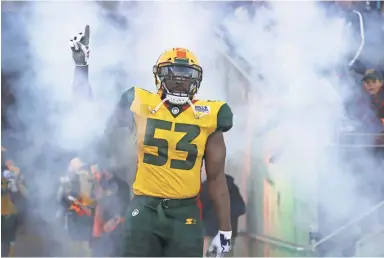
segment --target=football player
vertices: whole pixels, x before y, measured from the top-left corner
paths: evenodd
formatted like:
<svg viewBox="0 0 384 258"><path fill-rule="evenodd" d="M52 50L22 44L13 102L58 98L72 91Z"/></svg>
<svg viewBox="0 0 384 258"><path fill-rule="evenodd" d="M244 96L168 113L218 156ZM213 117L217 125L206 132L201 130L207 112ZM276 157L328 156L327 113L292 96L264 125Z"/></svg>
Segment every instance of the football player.
<svg viewBox="0 0 384 258"><path fill-rule="evenodd" d="M157 91L153 93L137 87L133 87L124 92L118 102L116 110L108 126L126 126L136 135L137 159L137 169L133 189L134 196L126 213L125 225L124 251L121 256L144 256L148 257L161 256L203 256L203 243L202 224L197 203L201 183L200 172L204 159L210 197L213 202L219 225L219 231L212 241L209 251L219 256L231 251L231 228L229 195L224 171L226 150L223 134L232 128L233 114L227 103L220 101L207 101L195 99L203 77L203 71L195 55L186 48L172 48L161 54L153 68L154 79ZM83 80L88 77L89 37L89 26L86 26L85 33L80 33L70 40L70 45L76 66L74 83L89 85L88 80Z"/></svg>
<svg viewBox="0 0 384 258"><path fill-rule="evenodd" d="M2 163L1 170L1 225L2 223L1 232L1 251L3 256L8 257L15 257L16 234L19 227L19 218L18 199L27 197L27 189L24 184L22 175L19 168L14 165L13 161L6 159L6 149L2 147L1 150L2 157L1 158Z"/></svg>
<svg viewBox="0 0 384 258"><path fill-rule="evenodd" d="M71 256L90 256L91 252L89 241L91 239L93 226L93 212L95 204L95 199L92 192L94 185L93 175L90 172L90 167L79 158L75 158L70 161L68 169L69 175L60 178L61 184L58 192L58 196L65 210L63 217L66 225L65 228L70 238L69 245L69 249L71 253Z"/></svg>

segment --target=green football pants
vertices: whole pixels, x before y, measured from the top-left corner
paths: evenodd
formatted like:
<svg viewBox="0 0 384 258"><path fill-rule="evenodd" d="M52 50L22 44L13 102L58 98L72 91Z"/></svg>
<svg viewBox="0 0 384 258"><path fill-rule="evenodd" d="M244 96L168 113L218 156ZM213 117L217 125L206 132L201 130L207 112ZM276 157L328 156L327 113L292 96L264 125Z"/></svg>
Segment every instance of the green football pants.
<svg viewBox="0 0 384 258"><path fill-rule="evenodd" d="M122 256L131 257L195 257L202 257L203 253L203 239L202 224L200 216L200 210L197 204L197 198L181 199L164 199L145 196L135 196L132 200L125 216L125 228L123 250Z"/></svg>

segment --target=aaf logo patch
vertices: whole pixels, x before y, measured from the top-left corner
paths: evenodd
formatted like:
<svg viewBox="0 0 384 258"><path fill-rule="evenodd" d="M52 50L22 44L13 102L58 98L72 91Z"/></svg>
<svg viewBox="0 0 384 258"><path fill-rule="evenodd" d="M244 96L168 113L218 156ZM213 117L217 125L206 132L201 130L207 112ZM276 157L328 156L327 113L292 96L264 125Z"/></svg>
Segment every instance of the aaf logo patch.
<svg viewBox="0 0 384 258"><path fill-rule="evenodd" d="M208 114L210 113L210 107L208 106L195 106L196 113L197 112Z"/></svg>

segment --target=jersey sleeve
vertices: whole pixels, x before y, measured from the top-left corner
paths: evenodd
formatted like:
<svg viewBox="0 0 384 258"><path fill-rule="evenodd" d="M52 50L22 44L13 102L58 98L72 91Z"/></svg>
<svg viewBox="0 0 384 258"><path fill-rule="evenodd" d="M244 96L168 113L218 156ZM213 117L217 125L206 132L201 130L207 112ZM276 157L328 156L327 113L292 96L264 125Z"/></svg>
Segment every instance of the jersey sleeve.
<svg viewBox="0 0 384 258"><path fill-rule="evenodd" d="M124 109L130 109L131 106L134 100L135 94L135 88L133 87L129 89L122 94L120 99L118 103L118 107Z"/></svg>
<svg viewBox="0 0 384 258"><path fill-rule="evenodd" d="M117 104L117 108L114 115L113 116L111 121L114 127L125 127L132 128L134 124L134 117L133 113L130 109L135 98L135 88L133 87L126 91L121 95L120 99Z"/></svg>
<svg viewBox="0 0 384 258"><path fill-rule="evenodd" d="M231 109L227 103L224 103L220 108L218 112L217 122L217 126L216 131L220 131L225 132L229 131L232 128L233 124L233 114Z"/></svg>
<svg viewBox="0 0 384 258"><path fill-rule="evenodd" d="M133 130L135 127L134 115L130 108L134 100L135 92L135 88L133 87L123 93L117 103L117 107L111 115L106 124L103 135L89 146L83 151L81 157L89 161L91 164L96 163L103 167L108 168L110 164L110 158L113 154L112 152L116 143L115 139L117 135L115 131L122 127L128 128L129 130Z"/></svg>

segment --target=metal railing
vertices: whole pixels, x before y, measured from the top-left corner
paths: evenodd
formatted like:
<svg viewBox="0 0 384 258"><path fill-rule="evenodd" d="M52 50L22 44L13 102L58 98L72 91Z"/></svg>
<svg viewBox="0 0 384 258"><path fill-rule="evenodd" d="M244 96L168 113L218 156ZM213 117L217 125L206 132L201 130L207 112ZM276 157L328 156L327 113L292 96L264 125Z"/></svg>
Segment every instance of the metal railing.
<svg viewBox="0 0 384 258"><path fill-rule="evenodd" d="M336 229L332 232L318 241L313 245L313 248L316 248L323 243L331 239L345 230L351 226L356 224L361 221L365 218L377 211L382 207L384 207L384 200L383 200L372 207L357 217L351 220L345 224Z"/></svg>
<svg viewBox="0 0 384 258"><path fill-rule="evenodd" d="M238 249L238 244L235 245L235 254L238 256L248 257L261 256L269 256L270 254L263 253L267 250L279 250L280 255L281 257L281 252L285 253L284 257L288 255L292 257L313 257L317 254L313 251L311 246L304 246L293 243L272 237L265 235L252 234L244 232L239 232L237 243L241 243L240 246L241 249ZM265 247L269 247L268 249L260 248L261 246Z"/></svg>
<svg viewBox="0 0 384 258"><path fill-rule="evenodd" d="M345 133L338 133L337 136L335 147L359 148L383 148L384 146L384 133L379 134L365 133L347 133L343 132Z"/></svg>
<svg viewBox="0 0 384 258"><path fill-rule="evenodd" d="M312 248L309 246L304 246L296 245L296 244L279 239L263 235L251 234L244 232L240 232L239 235L242 236L246 237L271 245L282 248L288 249L295 252L312 252Z"/></svg>
<svg viewBox="0 0 384 258"><path fill-rule="evenodd" d="M343 233L349 228L357 224L377 212L382 208L384 208L384 200L382 200L358 216L352 219L343 225L337 228L329 234L324 237L316 242L312 245L299 245L279 239L263 235L245 233L241 231L240 236L245 236L252 239L259 241L266 244L281 248L287 249L294 252L310 254L315 254L318 247L324 243ZM362 239L358 240L356 244L357 249L364 245L368 245L367 242L373 242L368 239L376 239L373 235L382 234L384 239L384 228L382 228L378 234L376 231L362 237ZM363 146L366 147L373 147L380 148L384 146L380 145L376 145L370 146ZM384 246L382 250L374 250L377 252L381 251L384 255ZM377 244L372 243L373 245L378 246Z"/></svg>

